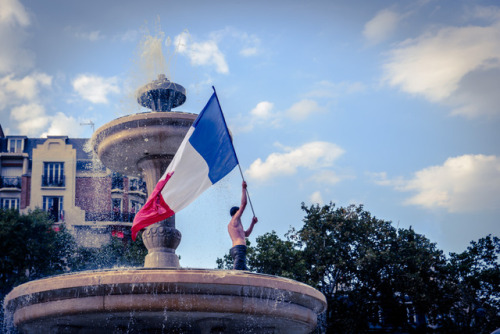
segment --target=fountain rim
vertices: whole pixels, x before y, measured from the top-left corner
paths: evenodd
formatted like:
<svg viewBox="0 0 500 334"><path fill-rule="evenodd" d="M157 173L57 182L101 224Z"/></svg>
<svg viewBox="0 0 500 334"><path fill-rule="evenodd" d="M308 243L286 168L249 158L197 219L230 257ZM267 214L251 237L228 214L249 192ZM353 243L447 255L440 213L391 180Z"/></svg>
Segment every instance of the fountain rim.
<svg viewBox="0 0 500 334"><path fill-rule="evenodd" d="M117 129L114 131L111 130L117 127L122 126L126 123L131 122L148 120L152 122L162 120L182 121L191 122L190 126L198 116L198 114L194 113L178 111L163 112L149 111L147 112L143 112L126 115L116 118L100 126L93 134L91 139L93 142L93 148L97 153L96 149L98 145L103 139L106 136L117 131L120 131L124 129Z"/></svg>
<svg viewBox="0 0 500 334"><path fill-rule="evenodd" d="M129 285L140 284L187 284L212 286L214 285L253 288L257 289L262 288L281 290L306 296L311 301L307 303L309 308L319 314L326 310L327 305L325 296L319 291L307 284L283 277L246 271L215 269L181 268L131 268L127 269L112 269L85 271L52 276L24 283L16 287L8 293L4 300L4 308L15 312L18 307L14 303L30 295L47 293L51 291L67 289L75 289L94 286ZM50 285L51 281L60 281L64 282L58 282L57 288ZM130 277L134 277L134 281L130 281Z"/></svg>

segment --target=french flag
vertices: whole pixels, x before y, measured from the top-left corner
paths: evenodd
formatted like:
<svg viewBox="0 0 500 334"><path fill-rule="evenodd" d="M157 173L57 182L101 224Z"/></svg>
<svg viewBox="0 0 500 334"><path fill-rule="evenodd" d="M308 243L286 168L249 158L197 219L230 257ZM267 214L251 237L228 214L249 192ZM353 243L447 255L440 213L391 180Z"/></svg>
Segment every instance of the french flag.
<svg viewBox="0 0 500 334"><path fill-rule="evenodd" d="M214 93L204 108L191 126L167 169L159 181L143 207L139 210L134 219L132 227L132 239L135 240L138 232L147 226L168 218L186 207L202 193L229 173L239 164L225 120L214 88Z"/></svg>

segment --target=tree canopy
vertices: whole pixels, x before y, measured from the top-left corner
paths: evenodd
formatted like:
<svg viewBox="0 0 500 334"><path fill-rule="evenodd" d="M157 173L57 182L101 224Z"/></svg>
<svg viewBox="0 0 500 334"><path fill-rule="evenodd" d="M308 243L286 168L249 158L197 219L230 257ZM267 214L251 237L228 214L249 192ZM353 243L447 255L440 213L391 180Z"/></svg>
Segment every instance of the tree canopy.
<svg viewBox="0 0 500 334"><path fill-rule="evenodd" d="M328 310L322 317L318 331L330 333L395 332L408 333L428 332L445 333L489 333L500 326L499 317L499 297L500 276L498 258L500 251L500 243L497 237L488 236L474 243L463 253L446 256L435 244L411 228L396 228L389 222L374 217L360 205L336 208L333 203L324 206L314 205L309 207L302 205L305 214L303 226L298 230L291 228L283 240L273 231L257 237L255 246L248 245L248 268L254 272L283 276L303 282L320 290L327 298ZM219 268L230 267L231 259L227 253L224 258L216 260Z"/></svg>

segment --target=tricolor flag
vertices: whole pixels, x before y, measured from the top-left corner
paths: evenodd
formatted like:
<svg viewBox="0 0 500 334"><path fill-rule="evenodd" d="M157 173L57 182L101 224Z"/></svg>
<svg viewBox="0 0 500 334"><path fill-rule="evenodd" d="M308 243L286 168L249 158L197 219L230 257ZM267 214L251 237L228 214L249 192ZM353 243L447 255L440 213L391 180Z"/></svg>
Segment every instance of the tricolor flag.
<svg viewBox="0 0 500 334"><path fill-rule="evenodd" d="M154 190L150 195L146 203L135 216L132 227L132 239L135 240L137 233L142 229L152 224L168 218L194 201L198 196L233 170L238 163L237 158L217 96L215 92L190 128L167 169L158 182Z"/></svg>

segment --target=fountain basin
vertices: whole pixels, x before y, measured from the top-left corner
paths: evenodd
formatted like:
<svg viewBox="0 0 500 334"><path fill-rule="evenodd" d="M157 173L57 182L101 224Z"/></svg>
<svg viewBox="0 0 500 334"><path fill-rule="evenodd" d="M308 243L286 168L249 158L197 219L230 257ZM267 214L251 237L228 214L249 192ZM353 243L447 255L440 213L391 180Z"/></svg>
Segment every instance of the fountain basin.
<svg viewBox="0 0 500 334"><path fill-rule="evenodd" d="M131 269L123 270L95 271L56 276L26 283L15 288L6 296L5 303L7 311L12 315L14 325L23 333L159 333L164 331L170 333L237 333L241 332L276 333L310 333L317 325L317 315L326 310L326 300L323 294L309 286L295 281L279 277L240 271L209 270L203 269Z"/></svg>
<svg viewBox="0 0 500 334"><path fill-rule="evenodd" d="M93 136L94 149L100 160L107 168L125 175L137 177L143 176L144 169L149 168L145 163L153 161L159 165L160 172L164 171L172 159L190 127L198 115L193 113L177 112L146 112L121 117L109 122L96 130ZM155 179L151 181L153 188L161 175L154 175Z"/></svg>

